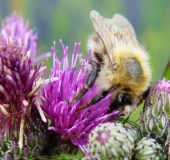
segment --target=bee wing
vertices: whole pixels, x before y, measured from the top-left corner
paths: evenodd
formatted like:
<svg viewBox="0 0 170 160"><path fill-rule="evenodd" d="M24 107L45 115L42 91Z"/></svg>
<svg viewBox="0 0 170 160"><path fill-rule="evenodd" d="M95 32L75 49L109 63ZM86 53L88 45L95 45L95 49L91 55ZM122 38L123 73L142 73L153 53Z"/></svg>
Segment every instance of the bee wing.
<svg viewBox="0 0 170 160"><path fill-rule="evenodd" d="M97 11L93 10L90 12L90 16L92 24L96 33L100 39L103 43L108 53L112 54L114 47L121 41L124 43L130 43L133 45L138 45L138 43L135 32L132 26L128 20L126 18L119 14L115 14L112 19L102 17ZM108 55L110 60L111 60L111 55ZM114 63L113 60L110 62Z"/></svg>
<svg viewBox="0 0 170 160"><path fill-rule="evenodd" d="M118 30L117 31L121 33L122 39L127 42L132 44L133 45L138 45L138 43L135 32L130 22L123 16L119 14L115 14L111 20L112 24L112 27L111 32L115 30L114 26L115 24L118 28Z"/></svg>

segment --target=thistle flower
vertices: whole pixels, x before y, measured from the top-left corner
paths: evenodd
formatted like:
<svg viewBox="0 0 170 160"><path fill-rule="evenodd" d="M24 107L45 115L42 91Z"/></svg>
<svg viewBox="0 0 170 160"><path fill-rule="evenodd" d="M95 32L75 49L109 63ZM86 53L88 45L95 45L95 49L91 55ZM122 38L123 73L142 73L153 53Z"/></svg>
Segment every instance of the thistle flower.
<svg viewBox="0 0 170 160"><path fill-rule="evenodd" d="M143 110L140 117L141 129L143 136L149 136L153 138L159 139L161 140L162 138L163 144L165 139L166 139L170 129L170 81L164 79L159 81L158 80L157 84L152 87L149 94L148 98L145 103Z"/></svg>
<svg viewBox="0 0 170 160"><path fill-rule="evenodd" d="M133 154L133 151L135 144L136 139L134 137L134 133L131 129L127 127L122 125L121 123L117 122L112 123L108 122L109 123L100 124L94 129L92 131L89 136L89 141L87 145L87 150L90 154L89 160L90 159L95 159L99 160L108 159L121 159L119 160L131 159Z"/></svg>
<svg viewBox="0 0 170 160"><path fill-rule="evenodd" d="M54 60L53 59L54 64L49 77L49 83L45 83L41 91L40 96L41 102L41 106L44 111L49 119L53 122L53 126L49 127L49 129L53 130L61 134L61 139L71 139L72 143L80 147L84 152L83 147L88 143L88 136L92 129L99 124L105 122L109 121L109 118L114 117L119 115L117 111L107 114L110 101L110 94L108 95L102 100L96 104L84 109L79 110L79 107L89 102L92 97L99 95L96 85L89 89L85 95L76 103L72 103L73 98L78 91L85 85L85 81L87 77L87 71L86 67L89 61L85 59L78 71L76 71L76 66L77 60L80 50L80 44L75 43L72 53L71 58L71 64L69 64L68 59L68 48L60 41L61 46L63 51L63 55L60 61L56 55L55 42L52 48Z"/></svg>
<svg viewBox="0 0 170 160"><path fill-rule="evenodd" d="M17 45L22 46L22 52L24 53L28 52L30 54L30 58L35 62L36 62L44 58L51 56L51 54L49 53L42 54L40 57L36 58L37 48L37 46L38 34L33 31L29 26L29 22L28 20L25 24L23 17L20 15L15 14L17 13L13 13L8 17L6 18L2 24L2 28L0 32L0 39L7 42L13 40L11 41L16 41Z"/></svg>
<svg viewBox="0 0 170 160"><path fill-rule="evenodd" d="M20 47L16 41L7 42L1 40L0 43L0 138L0 158L8 157L7 160L10 160L10 157L16 159L20 156L22 149L25 157L33 156L34 154L31 152L35 152L35 154L41 150L45 142L45 138L46 130L45 131L46 126L41 119L39 112L42 113L37 103L35 92L36 92L40 85L40 81L43 77L46 69L42 64L38 65L33 65L32 61L28 55L22 52L22 47ZM29 150L31 146L32 151Z"/></svg>

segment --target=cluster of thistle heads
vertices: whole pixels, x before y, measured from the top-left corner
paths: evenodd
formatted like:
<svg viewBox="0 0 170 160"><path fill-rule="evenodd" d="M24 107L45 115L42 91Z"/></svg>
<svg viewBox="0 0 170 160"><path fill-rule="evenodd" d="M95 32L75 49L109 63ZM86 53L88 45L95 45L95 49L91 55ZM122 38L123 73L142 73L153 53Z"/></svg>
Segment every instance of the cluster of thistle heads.
<svg viewBox="0 0 170 160"><path fill-rule="evenodd" d="M99 102L84 109L79 109L80 106L89 102L91 98L99 95L96 84L95 83L79 101L72 103L74 97L79 90L85 86L86 80L88 73L87 67L89 62L88 58L83 60L81 64L77 67L80 50L80 43L75 43L71 53L69 51L67 45L66 47L60 39L60 43L62 50L62 57L60 60L57 55L55 41L52 45L52 53L43 53L40 57L36 57L37 50L38 34L33 31L29 26L29 22L25 22L21 16L13 13L3 21L0 33L0 159L12 160L19 159L32 159L50 157L54 154L67 153L75 154L80 149L85 156L83 159L91 160L96 159L155 159L166 159L170 153L170 94L170 81L163 79L153 86L146 101L140 117L140 126L128 124L123 124L116 119L120 115L118 111L108 112L111 94L109 94ZM47 67L41 62L52 55L53 61L53 66L47 80L46 77L46 71Z"/></svg>

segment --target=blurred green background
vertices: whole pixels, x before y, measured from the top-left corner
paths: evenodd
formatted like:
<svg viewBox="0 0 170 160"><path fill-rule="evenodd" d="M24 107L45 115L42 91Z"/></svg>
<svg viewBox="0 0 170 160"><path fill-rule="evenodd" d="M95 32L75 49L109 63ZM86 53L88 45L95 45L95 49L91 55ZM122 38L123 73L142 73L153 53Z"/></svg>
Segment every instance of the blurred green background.
<svg viewBox="0 0 170 160"><path fill-rule="evenodd" d="M71 52L74 42L81 42L81 52L87 53L86 43L89 35L90 35L94 32L90 21L89 14L92 9L96 10L105 17L111 18L117 12L122 14L127 17L134 27L138 38L140 43L145 46L149 53L151 58L151 64L153 71L153 82L155 82L162 77L163 71L170 56L170 1L166 0L165 1L155 0L87 0L19 0L0 0L0 20L4 19L5 17L9 15L14 11L23 15L24 18L30 20L31 27L33 27L39 34L39 54L44 52L51 51L51 47L54 40L57 42L61 38L65 44L69 47ZM48 73L51 66L51 59L48 62ZM60 53L61 49L58 42L57 45L57 49Z"/></svg>

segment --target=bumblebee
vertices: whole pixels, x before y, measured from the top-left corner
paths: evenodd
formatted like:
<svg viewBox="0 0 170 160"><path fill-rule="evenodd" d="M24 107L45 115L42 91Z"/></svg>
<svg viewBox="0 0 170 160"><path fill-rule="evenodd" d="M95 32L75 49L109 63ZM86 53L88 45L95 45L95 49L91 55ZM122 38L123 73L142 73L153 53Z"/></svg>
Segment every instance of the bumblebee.
<svg viewBox="0 0 170 160"><path fill-rule="evenodd" d="M78 101L87 91L95 82L99 86L99 90L101 94L101 96L94 97L86 104L79 108L84 108L94 104L101 100L105 96L106 96L109 90L113 90L111 98L111 103L110 110L119 110L123 115L127 115L131 114L134 110L142 101L144 97L145 93L148 89L150 85L151 79L151 68L149 62L149 57L148 53L143 46L139 44L134 30L132 26L128 20L123 16L119 14L116 14L110 19L102 17L97 11L92 10L90 13L90 18L96 34L91 36L88 41L88 49L91 50L90 60L90 64L92 68L87 78L86 85L78 92L74 98L74 101Z"/></svg>

